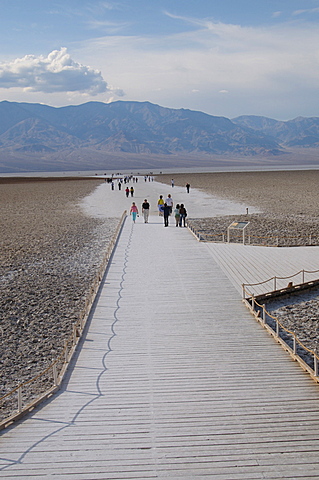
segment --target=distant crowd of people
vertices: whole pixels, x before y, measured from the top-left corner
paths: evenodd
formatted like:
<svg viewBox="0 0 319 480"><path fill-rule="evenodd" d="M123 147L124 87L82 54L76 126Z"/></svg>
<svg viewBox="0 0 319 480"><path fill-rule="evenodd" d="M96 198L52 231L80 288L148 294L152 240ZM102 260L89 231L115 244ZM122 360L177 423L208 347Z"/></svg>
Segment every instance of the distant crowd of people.
<svg viewBox="0 0 319 480"><path fill-rule="evenodd" d="M187 211L183 203L174 205L173 199L171 194L168 194L166 199L164 201L163 195L160 195L157 204L158 214L163 217L165 227L169 227L169 218L173 215L176 227L185 227L186 225ZM135 190L133 185L129 186L128 184L132 181L134 185L138 183L138 177L130 176L126 176L117 179L113 178L107 183L111 183L111 189L115 191L115 182L117 182L118 191L124 190L126 197L134 197ZM149 222L150 202L145 198L141 206L141 210L144 220L144 224ZM139 210L135 202L132 202L130 210L130 214L134 223L139 215ZM144 175L144 181L154 182L154 178L150 175ZM190 193L190 184L186 183L186 192ZM175 184L174 179L171 179L171 187L174 188Z"/></svg>
<svg viewBox="0 0 319 480"><path fill-rule="evenodd" d="M175 221L175 227L186 227L186 223L187 211L183 203L176 205L173 212L174 202L170 193L165 200L165 202L162 195L160 195L157 204L159 215L163 217L164 221L164 226L167 227L169 226L169 217L173 214ZM150 205L147 199L144 199L144 201L142 204L142 212L144 219L144 223L148 223L150 207ZM131 214L134 224L139 213L138 207L135 202L133 202L130 211L130 216Z"/></svg>

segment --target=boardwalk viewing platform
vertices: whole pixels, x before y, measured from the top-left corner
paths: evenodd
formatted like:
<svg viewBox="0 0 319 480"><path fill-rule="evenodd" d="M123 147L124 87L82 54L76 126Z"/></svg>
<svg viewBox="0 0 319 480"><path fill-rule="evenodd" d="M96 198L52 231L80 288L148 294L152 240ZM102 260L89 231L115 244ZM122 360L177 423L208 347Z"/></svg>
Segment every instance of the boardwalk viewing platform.
<svg viewBox="0 0 319 480"><path fill-rule="evenodd" d="M293 249L283 249L199 243L187 228L175 228L172 218L169 228L163 228L163 221L153 209L147 225L140 216L136 224L127 218L89 319L86 331L68 377L58 394L19 423L3 432L0 438L0 478L15 479L109 480L114 479L214 479L218 480L287 479L319 479L319 387L253 319L241 301L241 283L258 281L261 265L270 269L262 275L262 280L275 274L290 275L301 268L318 269L318 247L298 248L300 255L293 254ZM139 208L144 198L150 198L153 207L157 194L164 186L142 184L136 199ZM116 192L119 202L92 204L97 215L116 205L122 211L125 202L132 203ZM109 200L111 194L107 185L102 185L98 194ZM177 189L173 191L177 198L184 199L182 191ZM192 199L191 195L184 200L190 212Z"/></svg>

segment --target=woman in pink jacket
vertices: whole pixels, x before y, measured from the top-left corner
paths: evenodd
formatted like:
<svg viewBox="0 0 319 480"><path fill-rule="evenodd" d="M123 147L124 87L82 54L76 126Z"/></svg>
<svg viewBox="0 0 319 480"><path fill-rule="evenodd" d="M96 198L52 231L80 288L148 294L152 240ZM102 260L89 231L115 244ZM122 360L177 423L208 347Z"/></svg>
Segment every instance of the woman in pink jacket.
<svg viewBox="0 0 319 480"><path fill-rule="evenodd" d="M138 209L136 205L135 206L135 202L133 202L130 210L130 215L132 215L133 222L135 223L136 219L136 217L138 214Z"/></svg>

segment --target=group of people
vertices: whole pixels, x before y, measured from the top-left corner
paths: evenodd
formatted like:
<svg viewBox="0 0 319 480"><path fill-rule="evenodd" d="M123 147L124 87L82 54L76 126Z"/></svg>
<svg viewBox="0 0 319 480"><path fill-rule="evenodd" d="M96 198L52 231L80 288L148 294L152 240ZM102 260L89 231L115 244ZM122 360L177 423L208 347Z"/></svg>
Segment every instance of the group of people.
<svg viewBox="0 0 319 480"><path fill-rule="evenodd" d="M164 217L164 226L167 227L169 226L169 218L173 213L175 220L175 227L185 227L186 223L187 211L184 204L176 204L174 211L173 210L173 200L170 193L164 202L163 196L161 194L157 203L158 207L159 215ZM150 207L150 205L147 199L144 199L144 201L142 204L142 212L144 219L144 223L148 223ZM139 217L139 211L137 206L135 202L133 202L130 211L130 216L131 214L134 224L138 215Z"/></svg>
<svg viewBox="0 0 319 480"><path fill-rule="evenodd" d="M173 200L170 193L165 201L164 200L161 194L157 203L158 207L159 215L164 217L164 225L166 228L169 224L169 218L173 212ZM187 212L184 204L176 204L174 211L174 215L176 227L181 226L179 227L186 226L186 222Z"/></svg>
<svg viewBox="0 0 319 480"><path fill-rule="evenodd" d="M176 227L186 226L186 222L187 212L184 204L176 204L175 208L173 213L173 201L171 195L169 194L165 202L163 198L161 194L158 201L158 205L159 215L164 217L164 226L167 227L169 226L169 217L174 213L175 223ZM150 204L146 198L142 204L142 212L144 219L144 223L148 223L150 207ZM134 224L138 215L139 217L139 211L137 206L135 202L133 202L130 211L130 216L131 214Z"/></svg>

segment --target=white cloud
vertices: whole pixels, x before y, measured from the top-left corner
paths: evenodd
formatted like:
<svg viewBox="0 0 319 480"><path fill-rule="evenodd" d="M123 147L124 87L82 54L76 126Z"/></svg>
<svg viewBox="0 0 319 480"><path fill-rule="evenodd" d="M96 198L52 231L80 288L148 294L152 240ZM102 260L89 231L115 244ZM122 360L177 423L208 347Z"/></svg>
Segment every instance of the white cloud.
<svg viewBox="0 0 319 480"><path fill-rule="evenodd" d="M66 47L59 50L53 50L47 57L41 56L27 55L22 58L18 58L10 62L0 64L0 88L8 89L17 87L25 89L26 91L35 92L53 93L60 92L81 92L95 95L103 93L108 90L107 84L99 71L85 65L80 64L73 60L67 52Z"/></svg>
<svg viewBox="0 0 319 480"><path fill-rule="evenodd" d="M273 26L261 27L248 27L217 22L207 19L185 19L188 24L192 23L195 28L178 34L166 36L124 36L102 37L88 42L79 49L77 55L100 66L102 73L107 72L110 82L121 86L125 91L129 100L146 100L166 106L201 109L209 113L230 116L245 113L272 115L280 117L315 114L315 99L319 94L319 50L314 46L319 44L319 31L316 24L308 23L277 23ZM189 95L193 89L200 90L196 95ZM221 94L222 91L229 91L231 95ZM178 20L185 20L178 16Z"/></svg>
<svg viewBox="0 0 319 480"><path fill-rule="evenodd" d="M114 34L124 30L125 29L129 26L128 22L119 23L100 20L89 20L91 21L87 21L87 24L88 28L98 30L98 29L103 31L103 33L106 33L110 35L114 35Z"/></svg>
<svg viewBox="0 0 319 480"><path fill-rule="evenodd" d="M299 15L308 14L319 13L319 7L315 7L317 8L307 9L303 9L297 10L293 12L293 15L297 16Z"/></svg>

